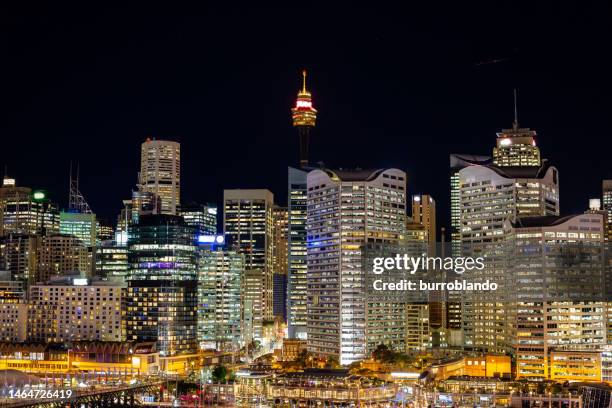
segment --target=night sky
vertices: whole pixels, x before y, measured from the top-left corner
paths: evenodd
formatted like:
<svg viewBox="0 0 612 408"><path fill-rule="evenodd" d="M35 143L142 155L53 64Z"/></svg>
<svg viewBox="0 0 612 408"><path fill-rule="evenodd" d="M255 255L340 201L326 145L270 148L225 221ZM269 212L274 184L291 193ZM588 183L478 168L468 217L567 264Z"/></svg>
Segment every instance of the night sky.
<svg viewBox="0 0 612 408"><path fill-rule="evenodd" d="M477 6L436 4L431 9L406 7L354 8L337 5L318 8L302 1L292 9L253 8L181 10L139 8L82 10L76 9L0 10L1 61L0 66L0 164L21 185L47 189L62 208L67 205L69 161L80 161L82 191L99 218L113 221L136 182L141 144L147 136L182 142L182 199L220 202L223 188L270 188L281 205L286 203L287 166L298 164L298 139L289 112L300 86L302 68L308 69L310 90L319 113L317 127L311 142L311 162L323 161L329 167L397 167L408 172L409 193L431 193L437 201L439 224L448 224L449 188L448 153L491 154L497 131L513 125L513 88L519 88L519 124L536 130L541 151L560 171L562 214L584 211L588 198L600 195L602 178L612 178L611 141L612 92L611 9L601 1L558 4L554 1L514 3L496 1Z"/></svg>

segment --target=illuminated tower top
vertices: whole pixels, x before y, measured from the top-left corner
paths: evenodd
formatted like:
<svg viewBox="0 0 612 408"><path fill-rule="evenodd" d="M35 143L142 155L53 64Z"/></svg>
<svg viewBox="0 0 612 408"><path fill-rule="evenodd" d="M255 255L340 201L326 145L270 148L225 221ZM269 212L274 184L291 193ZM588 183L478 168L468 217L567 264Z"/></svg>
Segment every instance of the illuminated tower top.
<svg viewBox="0 0 612 408"><path fill-rule="evenodd" d="M303 80L302 89L298 93L295 107L291 109L292 113L293 126L297 128L299 136L300 150L300 166L303 170L308 167L308 147L311 129L315 128L316 122L316 117L317 113L312 104L312 98L310 93L306 88L306 70L303 70Z"/></svg>
<svg viewBox="0 0 612 408"><path fill-rule="evenodd" d="M303 70L303 84L302 88L298 93L295 107L291 109L294 127L306 126L311 127L315 127L316 123L317 110L313 107L311 93L306 88L306 70Z"/></svg>
<svg viewBox="0 0 612 408"><path fill-rule="evenodd" d="M503 129L497 135L497 141L496 146L493 151L493 163L498 166L541 166L540 151L536 144L536 132L528 128L519 128L517 108L517 94L515 89L514 94L514 120L512 129Z"/></svg>

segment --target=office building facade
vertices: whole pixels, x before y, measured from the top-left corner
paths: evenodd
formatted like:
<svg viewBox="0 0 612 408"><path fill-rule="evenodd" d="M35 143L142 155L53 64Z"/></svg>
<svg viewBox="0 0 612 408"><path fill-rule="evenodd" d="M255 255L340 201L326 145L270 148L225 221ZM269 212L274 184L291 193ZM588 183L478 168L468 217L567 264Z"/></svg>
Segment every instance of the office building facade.
<svg viewBox="0 0 612 408"><path fill-rule="evenodd" d="M363 257L363 246L369 243L396 244L404 238L406 215L406 176L404 172L396 169L341 171L317 169L310 172L307 177L307 262L308 302L307 307L308 349L319 356L338 358L340 364L348 364L366 358L366 291L364 279L367 272Z"/></svg>
<svg viewBox="0 0 612 408"><path fill-rule="evenodd" d="M504 227L507 242L506 261L506 273L511 290L505 306L509 311L508 321L511 350L516 359L517 377L538 380L556 379L561 374L555 372L551 353L563 351L600 351L606 343L605 302L604 290L605 276L604 217L600 214L589 213L562 217L554 216L519 218L514 221L506 220Z"/></svg>
<svg viewBox="0 0 612 408"><path fill-rule="evenodd" d="M463 256L484 257L485 269L466 272L465 279L483 282L489 280L499 285L499 289L493 294L489 292L473 292L465 295L462 304L462 314L465 348L500 353L508 352L507 310L504 306L506 290L510 290L505 281L505 269L503 252L504 234L503 224L507 219L511 219L559 214L559 182L557 169L546 163L540 167L499 167L491 165L471 165L459 170L461 252Z"/></svg>
<svg viewBox="0 0 612 408"><path fill-rule="evenodd" d="M246 320L245 325L252 328L252 337L256 340L263 340L263 323L273 319L273 253L274 235L273 208L274 202L273 195L269 190L261 189L247 190L224 190L224 230L226 238L226 247L245 255L245 276L243 280L243 313ZM249 330L245 330L245 336L249 337Z"/></svg>
<svg viewBox="0 0 612 408"><path fill-rule="evenodd" d="M49 233L57 233L59 230L59 213L56 205L49 200L45 191L39 190L34 191L28 187L17 187L15 179L11 178L5 177L0 188L0 237L11 233L18 234L31 235Z"/></svg>
<svg viewBox="0 0 612 408"><path fill-rule="evenodd" d="M145 192L152 193L161 200L161 206L160 213L175 215L180 204L180 145L178 142L162 140L148 139L141 145L141 164L139 176L139 192Z"/></svg>
<svg viewBox="0 0 612 408"><path fill-rule="evenodd" d="M428 245L427 254L430 256L436 256L436 250L437 233L436 228L436 204L434 199L429 195L424 194L422 195L414 195L412 198L412 214L411 216L413 221L422 225L427 229L427 239Z"/></svg>
<svg viewBox="0 0 612 408"><path fill-rule="evenodd" d="M198 321L197 328L199 349L213 349L223 351L237 351L243 343L242 336L241 299L242 289L242 281L245 272L244 255L236 252L217 249L218 250L203 251L200 256L198 268L198 300L197 315Z"/></svg>
<svg viewBox="0 0 612 408"><path fill-rule="evenodd" d="M289 167L288 172L288 265L287 288L287 311L288 333L289 337L305 340L307 336L307 270L306 255L307 251L306 232L307 202L307 187L306 180L308 172L297 168Z"/></svg>

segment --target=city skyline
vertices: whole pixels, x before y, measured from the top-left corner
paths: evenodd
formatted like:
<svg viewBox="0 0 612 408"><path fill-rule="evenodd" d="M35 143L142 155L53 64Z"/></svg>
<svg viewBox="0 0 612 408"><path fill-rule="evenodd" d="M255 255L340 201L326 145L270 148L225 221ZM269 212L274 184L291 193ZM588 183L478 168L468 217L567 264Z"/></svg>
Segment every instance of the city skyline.
<svg viewBox="0 0 612 408"><path fill-rule="evenodd" d="M137 183L139 145L148 137L181 142L182 147L181 200L220 203L223 188L269 188L285 206L286 167L298 165L298 138L291 124L290 109L301 86L301 69L308 69L308 87L319 112L316 129L310 139L310 163L321 161L329 168L398 168L407 172L408 194L429 194L437 201L438 225L449 228L448 153L491 154L498 132L513 126L513 88L518 88L520 126L534 129L544 156L560 169L564 199L561 214L582 212L589 198L599 196L601 179L612 176L606 153L608 149L606 113L610 111L606 80L600 81L610 61L588 64L606 29L587 23L597 19L597 10L584 8L578 18L567 9L540 21L547 9L535 9L532 13L510 10L485 10L470 19L479 23L472 28L459 30L453 43L439 40L457 28L447 15L439 18L450 25L419 23L410 15L405 22L384 12L359 31L349 30L366 19L365 10L349 9L350 17L333 26L334 9L308 37L309 46L299 52L285 47L290 39L272 36L274 28L291 28L291 20L275 19L277 25L255 32L253 39L245 38L255 24L242 13L219 13L221 22L236 17L230 25L232 34L213 36L219 44L203 43L211 60L187 51L206 34L215 34L216 23L204 28L199 24L206 17L172 18L161 28L154 17L146 17L132 26L116 16L117 30L111 37L114 41L129 40L111 55L94 30L103 23L100 16L89 25L61 20L16 20L2 29L16 38L9 48L10 61L1 69L19 84L39 72L23 90L10 83L7 90L6 119L0 127L6 138L2 165L19 185L45 189L64 209L67 205L67 181L70 161L80 161L81 190L100 219L111 223ZM508 24L519 16L533 28L526 33L490 29L491 39L478 38L474 32ZM261 59L245 48L258 39L267 42ZM52 62L49 72L36 71L32 63L42 58ZM245 147L227 153L230 139ZM410 34L422 29L421 44L411 40ZM565 64L551 63L562 49ZM22 99L32 85L37 87L30 100ZM245 181L243 172L255 167L259 169ZM384 140L398 148L381 148L377 141ZM39 149L31 152L24 140L35 142ZM232 46L236 53L224 52L222 45ZM255 15L263 21L272 18L261 12ZM81 47L85 40L94 40L92 47ZM48 40L37 35L47 28ZM344 46L338 55L332 54L338 45ZM35 172L40 165L51 171ZM355 34L350 42L345 31ZM576 143L588 137L590 143ZM601 177L587 177L592 171Z"/></svg>
<svg viewBox="0 0 612 408"><path fill-rule="evenodd" d="M0 12L0 44L6 45L0 72L0 104L0 318L0 406L175 406L424 408L437 406L612 408L612 143L609 132L612 57L607 54L612 5L509 3L498 5L418 5L353 7L331 4L322 10L309 3L294 7L208 8L177 14L168 9L104 9L77 18L59 8Z"/></svg>

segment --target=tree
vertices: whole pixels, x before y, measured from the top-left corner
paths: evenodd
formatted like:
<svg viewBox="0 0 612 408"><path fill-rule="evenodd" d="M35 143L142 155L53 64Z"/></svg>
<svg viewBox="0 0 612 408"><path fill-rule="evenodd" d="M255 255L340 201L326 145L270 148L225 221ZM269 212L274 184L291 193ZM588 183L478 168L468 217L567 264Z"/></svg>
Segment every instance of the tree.
<svg viewBox="0 0 612 408"><path fill-rule="evenodd" d="M213 370L211 374L213 382L221 382L225 381L228 373L227 374L227 369L226 367L222 365L217 365Z"/></svg>
<svg viewBox="0 0 612 408"><path fill-rule="evenodd" d="M340 365L337 358L334 356L329 356L326 360L325 364L325 368L331 369L335 369L340 367Z"/></svg>
<svg viewBox="0 0 612 408"><path fill-rule="evenodd" d="M305 368L309 366L312 360L312 356L310 354L306 349L302 349L299 353L296 359L296 362L300 367Z"/></svg>

